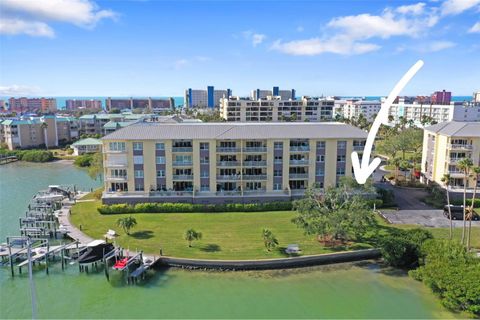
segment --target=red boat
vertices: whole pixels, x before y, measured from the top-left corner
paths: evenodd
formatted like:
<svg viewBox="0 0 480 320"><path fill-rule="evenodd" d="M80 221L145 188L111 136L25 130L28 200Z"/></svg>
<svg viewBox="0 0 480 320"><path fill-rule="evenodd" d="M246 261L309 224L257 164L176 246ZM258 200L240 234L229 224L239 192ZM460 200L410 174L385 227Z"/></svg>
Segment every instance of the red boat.
<svg viewBox="0 0 480 320"><path fill-rule="evenodd" d="M122 269L126 267L128 261L128 257L121 259L116 262L113 267L115 269Z"/></svg>

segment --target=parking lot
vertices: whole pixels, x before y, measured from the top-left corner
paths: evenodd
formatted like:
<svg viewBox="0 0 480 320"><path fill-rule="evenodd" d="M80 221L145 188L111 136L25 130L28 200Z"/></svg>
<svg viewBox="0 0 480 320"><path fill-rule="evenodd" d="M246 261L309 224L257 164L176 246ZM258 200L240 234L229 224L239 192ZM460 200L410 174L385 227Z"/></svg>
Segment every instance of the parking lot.
<svg viewBox="0 0 480 320"><path fill-rule="evenodd" d="M418 209L414 210L382 210L381 214L392 224L414 224L423 226L428 227L449 227L449 219L444 216L442 210L434 209L423 209L419 210ZM463 221L454 220L453 223L455 227L460 227L463 225ZM480 226L480 221L472 221L472 226Z"/></svg>

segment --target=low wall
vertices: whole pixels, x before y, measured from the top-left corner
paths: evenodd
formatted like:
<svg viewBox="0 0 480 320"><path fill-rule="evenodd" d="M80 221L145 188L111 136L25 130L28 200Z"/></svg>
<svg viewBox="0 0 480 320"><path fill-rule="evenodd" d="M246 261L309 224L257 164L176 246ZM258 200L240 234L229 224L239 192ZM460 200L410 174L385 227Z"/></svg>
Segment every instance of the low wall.
<svg viewBox="0 0 480 320"><path fill-rule="evenodd" d="M168 257L162 257L159 261L159 265L192 269L210 269L233 270L258 270L279 269L303 267L309 266L347 262L375 259L382 257L379 249L367 249L345 252L297 257L273 259L253 260L213 260L191 259Z"/></svg>

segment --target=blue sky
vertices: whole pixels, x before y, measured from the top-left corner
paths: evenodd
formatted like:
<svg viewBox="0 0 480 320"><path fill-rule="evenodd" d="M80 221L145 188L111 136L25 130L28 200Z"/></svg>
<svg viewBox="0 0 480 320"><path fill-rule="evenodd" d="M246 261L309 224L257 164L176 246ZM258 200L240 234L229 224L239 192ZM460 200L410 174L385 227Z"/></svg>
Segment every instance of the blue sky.
<svg viewBox="0 0 480 320"><path fill-rule="evenodd" d="M220 88L232 88L234 95L247 95L253 88L270 88L275 84L285 89L296 88L299 95L387 95L399 78L419 59L425 60L425 66L405 90L405 94L428 94L435 90L446 89L457 95L469 95L475 90L480 90L480 0L404 1L243 1L102 1L82 0L1 0L0 8L0 95L113 96L151 96L182 95L185 88L205 88L208 84Z"/></svg>

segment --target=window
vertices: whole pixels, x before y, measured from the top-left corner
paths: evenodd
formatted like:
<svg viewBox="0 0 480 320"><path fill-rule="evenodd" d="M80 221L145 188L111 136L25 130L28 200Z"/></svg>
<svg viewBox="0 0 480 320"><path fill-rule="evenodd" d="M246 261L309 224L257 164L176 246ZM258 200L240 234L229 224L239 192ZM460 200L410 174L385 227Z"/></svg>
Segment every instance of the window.
<svg viewBox="0 0 480 320"><path fill-rule="evenodd" d="M109 150L112 151L124 151L126 150L126 146L125 142L110 142L109 145Z"/></svg>
<svg viewBox="0 0 480 320"><path fill-rule="evenodd" d="M209 184L201 184L201 191L209 191L210 187L209 189Z"/></svg>
<svg viewBox="0 0 480 320"><path fill-rule="evenodd" d="M157 170L156 175L158 177L165 177L165 170Z"/></svg>
<svg viewBox="0 0 480 320"><path fill-rule="evenodd" d="M346 146L347 142L345 141L338 141L337 144L337 148L340 149L346 149Z"/></svg>
<svg viewBox="0 0 480 320"><path fill-rule="evenodd" d="M274 186L274 188L272 189L277 190L281 190L282 188L282 184L280 183L275 183Z"/></svg>
<svg viewBox="0 0 480 320"><path fill-rule="evenodd" d="M156 150L165 150L165 144L163 143L156 143L155 146L156 146Z"/></svg>
<svg viewBox="0 0 480 320"><path fill-rule="evenodd" d="M157 156L156 159L156 164L165 164L165 157L163 156Z"/></svg>
<svg viewBox="0 0 480 320"><path fill-rule="evenodd" d="M274 176L277 177L281 177L282 175L282 170L274 170Z"/></svg>
<svg viewBox="0 0 480 320"><path fill-rule="evenodd" d="M135 191L144 191L144 187L143 184L135 184Z"/></svg>
<svg viewBox="0 0 480 320"><path fill-rule="evenodd" d="M277 150L282 150L283 148L283 142L274 142L274 149Z"/></svg>
<svg viewBox="0 0 480 320"><path fill-rule="evenodd" d="M325 155L317 155L316 157L316 161L319 162L324 162L325 160Z"/></svg>
<svg viewBox="0 0 480 320"><path fill-rule="evenodd" d="M316 176L324 176L324 168L317 168L316 171Z"/></svg>
<svg viewBox="0 0 480 320"><path fill-rule="evenodd" d="M278 155L274 157L274 163L282 163L283 157L282 155Z"/></svg>
<svg viewBox="0 0 480 320"><path fill-rule="evenodd" d="M325 147L325 141L317 141L316 146L317 144L317 149L324 149Z"/></svg>
<svg viewBox="0 0 480 320"><path fill-rule="evenodd" d="M200 143L200 150L209 150L209 143Z"/></svg>
<svg viewBox="0 0 480 320"><path fill-rule="evenodd" d="M346 160L346 156L344 155L337 155L337 162L345 162Z"/></svg>
<svg viewBox="0 0 480 320"><path fill-rule="evenodd" d="M207 156L205 157L201 157L200 159L200 163L203 164L208 164L209 162L209 157Z"/></svg>
<svg viewBox="0 0 480 320"><path fill-rule="evenodd" d="M134 173L135 178L144 178L144 171L142 170L135 170Z"/></svg>
<svg viewBox="0 0 480 320"><path fill-rule="evenodd" d="M337 175L345 175L345 168L341 167L339 167L338 169L337 167L336 174Z"/></svg>
<svg viewBox="0 0 480 320"><path fill-rule="evenodd" d="M144 163L143 158L143 156L133 156L134 164L142 164Z"/></svg>
<svg viewBox="0 0 480 320"><path fill-rule="evenodd" d="M208 178L209 176L209 171L203 170L205 171L201 171L201 177L204 178Z"/></svg>
<svg viewBox="0 0 480 320"><path fill-rule="evenodd" d="M133 150L139 151L143 150L143 143L141 142L133 142Z"/></svg>

